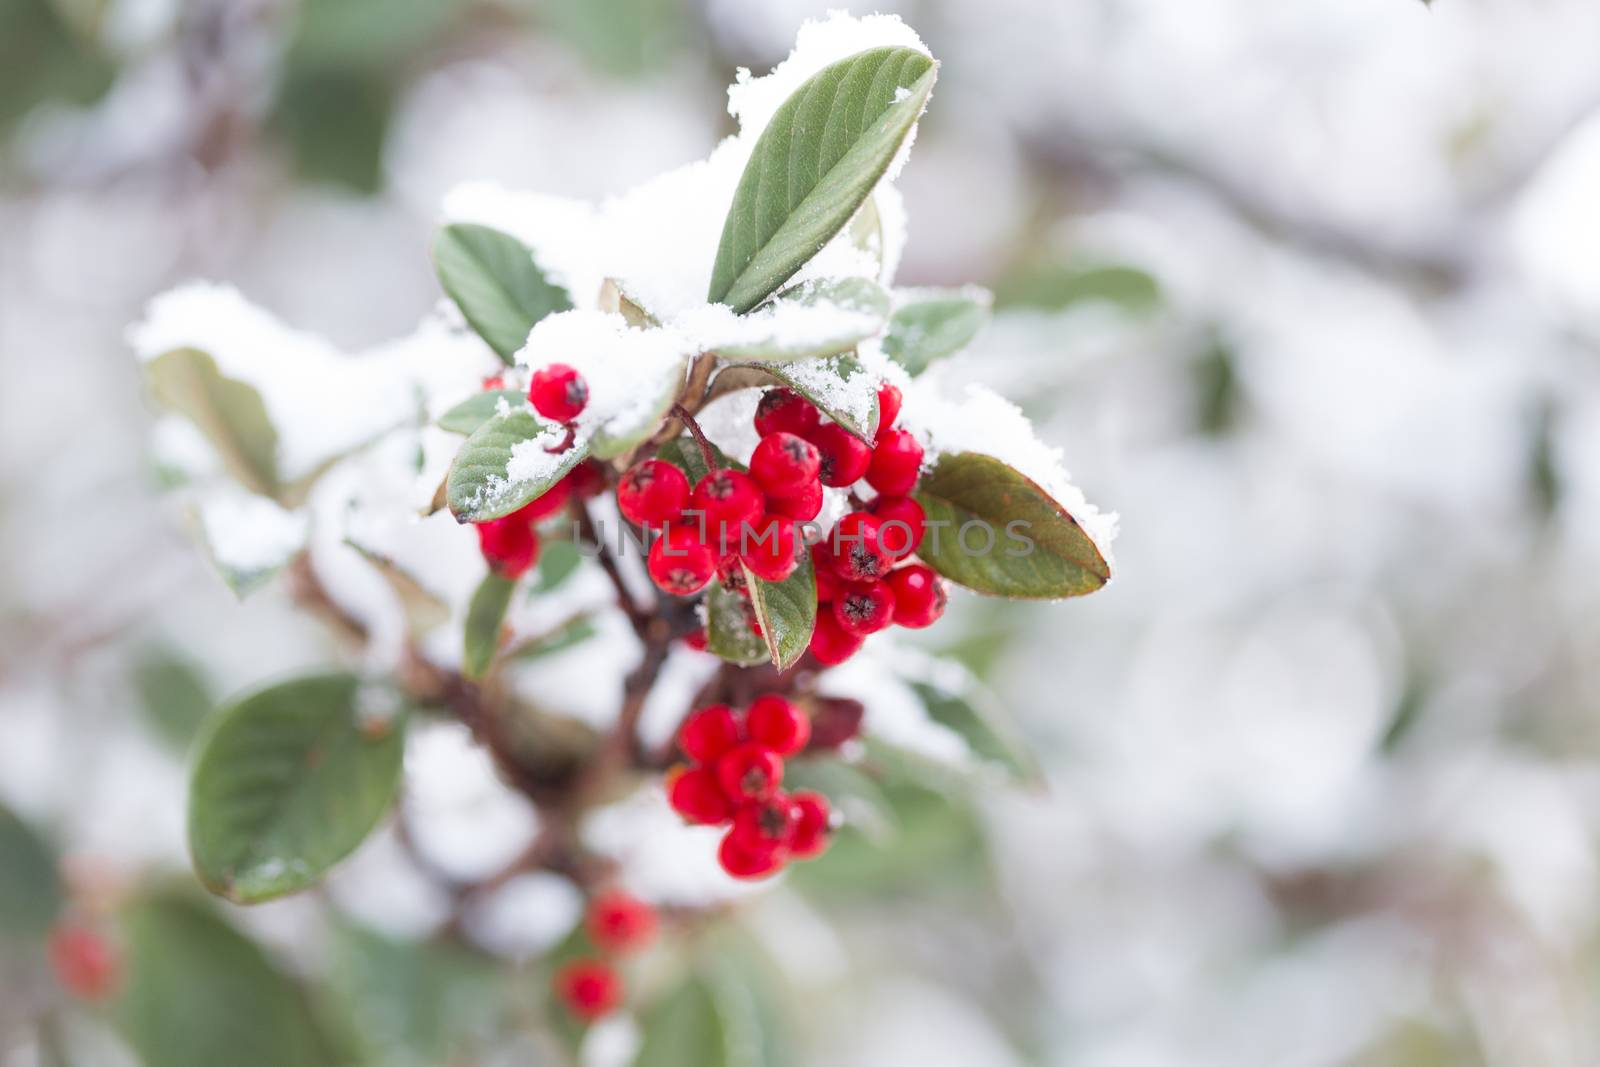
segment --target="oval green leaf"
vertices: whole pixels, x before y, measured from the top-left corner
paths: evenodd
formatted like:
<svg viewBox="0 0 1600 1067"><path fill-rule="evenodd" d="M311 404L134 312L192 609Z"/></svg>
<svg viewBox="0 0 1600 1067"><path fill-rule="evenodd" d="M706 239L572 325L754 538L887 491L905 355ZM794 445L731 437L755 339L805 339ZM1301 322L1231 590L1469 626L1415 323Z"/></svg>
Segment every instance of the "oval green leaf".
<svg viewBox="0 0 1600 1067"><path fill-rule="evenodd" d="M706 591L707 649L725 661L743 666L752 666L768 661L769 654L763 639L755 635L750 626L751 612L749 601L737 593L725 589L715 581Z"/></svg>
<svg viewBox="0 0 1600 1067"><path fill-rule="evenodd" d="M436 420L436 425L447 431L470 435L498 413L503 400L512 409L526 404L526 395L522 390L504 389L491 389L475 394L447 411Z"/></svg>
<svg viewBox="0 0 1600 1067"><path fill-rule="evenodd" d="M512 481L508 471L516 447L544 435L551 445L560 441L561 431L540 421L530 410L525 408L492 417L467 439L452 466L446 482L446 501L458 521L475 523L505 516L543 494L589 454L587 443L581 440L540 466L538 476ZM534 442L529 448L540 449L546 446Z"/></svg>
<svg viewBox="0 0 1600 1067"><path fill-rule="evenodd" d="M883 175L928 103L938 67L927 54L903 46L871 49L830 65L808 80L778 110L758 140L738 186L723 230L707 299L744 313L761 303L824 247L849 221Z"/></svg>
<svg viewBox="0 0 1600 1067"><path fill-rule="evenodd" d="M479 680L487 674L500 645L503 623L516 586L514 581L492 572L487 575L474 593L468 608L464 629L463 673L468 679Z"/></svg>
<svg viewBox="0 0 1600 1067"><path fill-rule="evenodd" d="M807 650L815 627L817 605L815 576L809 551L801 549L799 564L793 574L782 582L767 582L756 577L747 567L743 568L750 591L750 603L762 630L762 638L771 662L781 671L790 669Z"/></svg>
<svg viewBox="0 0 1600 1067"><path fill-rule="evenodd" d="M907 294L910 298L893 313L883 344L884 352L903 366L915 377L934 362L958 352L973 340L990 318L993 297L985 290L971 287L959 290L917 290Z"/></svg>
<svg viewBox="0 0 1600 1067"><path fill-rule="evenodd" d="M572 303L567 290L549 281L539 268L530 249L514 237L481 224L455 223L443 227L434 246L434 263L442 286L480 337L509 365L535 323L550 313L571 309Z"/></svg>
<svg viewBox="0 0 1600 1067"><path fill-rule="evenodd" d="M403 748L402 722L364 715L358 700L359 680L346 674L303 678L259 691L216 715L201 743L190 780L188 826L191 855L202 882L211 890L238 903L257 903L307 888L360 844L392 804L400 777Z"/></svg>
<svg viewBox="0 0 1600 1067"><path fill-rule="evenodd" d="M1109 566L1092 540L1063 506L1031 480L997 458L971 452L942 455L932 472L923 476L914 495L925 511L930 526L917 552L929 565L949 579L981 594L1026 599L1059 599L1092 593L1110 580Z"/></svg>
<svg viewBox="0 0 1600 1067"><path fill-rule="evenodd" d="M278 436L258 391L251 385L223 375L210 355L192 347L171 350L144 365L146 379L156 402L187 417L212 444L228 474L251 492L273 497L280 487L277 463Z"/></svg>

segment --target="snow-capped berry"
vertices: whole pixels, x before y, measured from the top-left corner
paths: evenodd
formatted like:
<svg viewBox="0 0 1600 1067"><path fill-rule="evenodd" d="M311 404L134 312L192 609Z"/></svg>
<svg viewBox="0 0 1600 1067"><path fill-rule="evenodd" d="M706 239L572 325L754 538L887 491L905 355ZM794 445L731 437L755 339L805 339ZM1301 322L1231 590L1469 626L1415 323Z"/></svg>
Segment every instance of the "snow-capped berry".
<svg viewBox="0 0 1600 1067"><path fill-rule="evenodd" d="M846 698L819 697L814 699L811 720L811 738L809 748L815 751L833 751L859 735L865 710L861 702Z"/></svg>
<svg viewBox="0 0 1600 1067"><path fill-rule="evenodd" d="M746 731L751 741L766 746L782 756L792 756L805 748L811 733L810 720L801 710L788 700L776 694L765 694L751 703L746 716Z"/></svg>
<svg viewBox="0 0 1600 1067"><path fill-rule="evenodd" d="M589 394L587 383L576 369L566 364L554 363L541 368L531 376L528 400L540 415L557 422L566 423L576 418L587 405Z"/></svg>
<svg viewBox="0 0 1600 1067"><path fill-rule="evenodd" d="M494 572L509 579L519 578L529 570L538 559L540 547L539 537L528 521L515 513L501 518L480 523L476 526L482 554Z"/></svg>
<svg viewBox="0 0 1600 1067"><path fill-rule="evenodd" d="M807 399L794 391L784 388L775 388L767 391L760 400L754 418L755 429L764 437L777 432L787 432L805 437L820 424L820 415L816 407Z"/></svg>
<svg viewBox="0 0 1600 1067"><path fill-rule="evenodd" d="M863 637L884 629L894 621L896 602L894 593L884 581L848 583L843 592L834 599L832 607L835 618L846 632Z"/></svg>
<svg viewBox="0 0 1600 1067"><path fill-rule="evenodd" d="M718 783L729 800L736 804L765 798L771 795L781 783L784 768L782 759L773 750L755 743L747 742L737 746L719 758L715 768Z"/></svg>
<svg viewBox="0 0 1600 1067"><path fill-rule="evenodd" d="M116 952L108 940L95 931L77 926L61 925L49 932L48 955L57 980L70 994L87 1001L102 1001L115 992L120 974L120 965Z"/></svg>
<svg viewBox="0 0 1600 1067"><path fill-rule="evenodd" d="M919 563L899 568L889 574L885 582L892 592L895 600L894 622L909 628L922 628L932 625L943 613L947 604L948 595L944 582L932 568Z"/></svg>
<svg viewBox="0 0 1600 1067"><path fill-rule="evenodd" d="M684 720L678 735L678 746L690 759L702 764L711 764L741 741L741 729L733 710L726 705L717 704L694 711Z"/></svg>
<svg viewBox="0 0 1600 1067"><path fill-rule="evenodd" d="M563 508L571 497L572 487L570 475L555 482L542 494L511 514L507 519L516 519L528 524L536 523L557 513Z"/></svg>
<svg viewBox="0 0 1600 1067"><path fill-rule="evenodd" d="M612 967L598 960L578 959L563 966L555 974L553 984L555 994L573 1015L584 1021L591 1021L609 1014L621 1003L623 990L621 979Z"/></svg>
<svg viewBox="0 0 1600 1067"><path fill-rule="evenodd" d="M752 529L743 535L740 547L743 563L756 577L768 582L779 582L788 578L797 567L802 541L793 522L781 516L767 514Z"/></svg>
<svg viewBox="0 0 1600 1067"><path fill-rule="evenodd" d="M788 845L790 855L797 858L810 858L820 854L826 849L829 840L830 808L826 797L814 792L804 791L793 794L790 799L793 826Z"/></svg>
<svg viewBox="0 0 1600 1067"><path fill-rule="evenodd" d="M881 440L886 432L894 428L895 423L902 406L902 393L893 383L885 382L880 385L877 396L879 414L877 438Z"/></svg>
<svg viewBox="0 0 1600 1067"><path fill-rule="evenodd" d="M820 457L819 473L822 484L832 487L840 487L852 485L866 474L872 457L872 449L835 422L815 428L806 438L818 449Z"/></svg>
<svg viewBox="0 0 1600 1067"><path fill-rule="evenodd" d="M843 516L836 525L830 539L833 568L836 574L848 581L864 581L881 577L888 572L892 563L892 556L882 542L878 519L869 513L858 511Z"/></svg>
<svg viewBox="0 0 1600 1067"><path fill-rule="evenodd" d="M823 488L819 480L808 481L797 493L787 496L767 495L767 507L769 514L774 514L798 521L812 521L820 513L823 502Z"/></svg>
<svg viewBox="0 0 1600 1067"><path fill-rule="evenodd" d="M915 487L924 455L923 446L906 430L890 430L880 436L872 452L866 475L868 483L880 493L891 496L905 496Z"/></svg>
<svg viewBox="0 0 1600 1067"><path fill-rule="evenodd" d="M732 816L733 808L712 770L703 768L687 769L680 767L668 774L666 784L669 805L690 824L718 825Z"/></svg>
<svg viewBox="0 0 1600 1067"><path fill-rule="evenodd" d="M729 835L745 852L758 854L786 848L794 830L798 814L788 796L777 793L765 800L740 806L735 813Z"/></svg>
<svg viewBox="0 0 1600 1067"><path fill-rule="evenodd" d="M896 562L914 553L922 540L926 526L926 515L921 505L913 497L900 497L880 496L871 504L871 512L878 520L880 541Z"/></svg>
<svg viewBox="0 0 1600 1067"><path fill-rule="evenodd" d="M842 582L836 574L833 556L829 539L825 538L811 546L812 558L818 604L826 604L832 601L842 587Z"/></svg>
<svg viewBox="0 0 1600 1067"><path fill-rule="evenodd" d="M669 526L650 548L647 567L653 581L663 591L676 596L689 596L701 590L709 583L716 571L717 555L700 540L696 531L686 526Z"/></svg>
<svg viewBox="0 0 1600 1067"><path fill-rule="evenodd" d="M818 614L809 647L810 654L823 666L833 666L844 662L857 652L864 642L864 638L849 633L843 630L831 611Z"/></svg>
<svg viewBox="0 0 1600 1067"><path fill-rule="evenodd" d="M785 851L780 849L764 850L750 850L743 845L731 829L724 837L719 847L718 856L719 863L730 876L743 879L757 879L771 875L781 869L785 861Z"/></svg>
<svg viewBox="0 0 1600 1067"><path fill-rule="evenodd" d="M641 948L652 939L656 931L656 914L652 906L622 890L609 890L598 895L591 901L586 918L586 928L592 941L601 949L612 952L628 952Z"/></svg>
<svg viewBox="0 0 1600 1067"><path fill-rule="evenodd" d="M624 517L638 525L651 526L669 522L677 518L689 503L690 487L686 474L676 465L662 459L646 459L632 466L620 479L617 489L618 507Z"/></svg>
<svg viewBox="0 0 1600 1067"><path fill-rule="evenodd" d="M691 508L702 516L707 541L737 546L741 531L745 525L755 526L765 510L765 496L753 478L739 471L723 469L708 474L697 483L691 495Z"/></svg>
<svg viewBox="0 0 1600 1067"><path fill-rule="evenodd" d="M808 484L817 481L820 471L820 454L816 446L796 434L781 431L764 436L752 453L749 466L750 474L768 495L784 496L796 494Z"/></svg>

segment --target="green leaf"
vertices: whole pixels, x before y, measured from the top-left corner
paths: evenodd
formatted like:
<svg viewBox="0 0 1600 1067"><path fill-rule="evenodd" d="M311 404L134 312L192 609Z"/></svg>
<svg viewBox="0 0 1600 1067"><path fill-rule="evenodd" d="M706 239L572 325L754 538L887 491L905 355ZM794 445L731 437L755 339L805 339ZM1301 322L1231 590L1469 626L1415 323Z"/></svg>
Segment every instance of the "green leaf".
<svg viewBox="0 0 1600 1067"><path fill-rule="evenodd" d="M942 455L932 472L923 476L914 495L925 510L930 527L917 551L924 561L950 580L982 594L1031 599L1057 599L1093 593L1110 579L1109 565L1075 519L1037 484L999 459L971 452Z"/></svg>
<svg viewBox="0 0 1600 1067"><path fill-rule="evenodd" d="M254 944L202 903L175 895L161 895L136 902L124 915L128 973L114 1013L122 1031L145 1064L173 1067L327 1067L347 1061L332 1050L301 989Z"/></svg>
<svg viewBox="0 0 1600 1067"><path fill-rule="evenodd" d="M541 594L559 588L578 570L583 558L581 551L573 541L550 541L543 548L529 592L535 594Z"/></svg>
<svg viewBox="0 0 1600 1067"><path fill-rule="evenodd" d="M435 266L443 288L461 310L470 325L508 365L525 342L532 327L548 314L573 308L567 290L549 281L539 268L530 249L514 237L482 225L455 222L442 228L434 248Z"/></svg>
<svg viewBox="0 0 1600 1067"><path fill-rule="evenodd" d="M691 436L683 435L665 442L657 451L656 457L675 464L684 470L692 487L710 472L698 443ZM743 471L745 466L728 457L713 444L712 452L719 466Z"/></svg>
<svg viewBox="0 0 1600 1067"><path fill-rule="evenodd" d="M384 151L397 92L387 72L312 67L298 62L285 65L268 125L288 143L299 175L305 179L341 185L361 194L373 195L382 187Z"/></svg>
<svg viewBox="0 0 1600 1067"><path fill-rule="evenodd" d="M1060 311L1080 303L1095 301L1107 302L1132 314L1146 313L1159 306L1162 296L1159 283L1147 272L1131 267L1114 265L1085 267L1052 263L1047 263L1027 270L1002 284L996 296L997 306L1018 307L1047 311Z"/></svg>
<svg viewBox="0 0 1600 1067"><path fill-rule="evenodd" d="M593 622L586 618L577 618L553 632L521 644L509 654L517 661L529 661L546 657L567 650L596 636L598 631Z"/></svg>
<svg viewBox="0 0 1600 1067"><path fill-rule="evenodd" d="M810 399L821 411L854 435L869 443L874 442L878 419L877 392L879 380L865 370L852 352L822 359L787 363L745 363L726 366L716 375L711 392L712 398L740 389L762 387L775 384L788 387Z"/></svg>
<svg viewBox="0 0 1600 1067"><path fill-rule="evenodd" d="M876 283L857 277L805 283L740 319L740 340L735 343L712 343L718 356L729 361L778 362L818 358L853 350L857 345L882 331L889 315L889 295Z"/></svg>
<svg viewBox="0 0 1600 1067"><path fill-rule="evenodd" d="M302 678L258 691L217 714L201 744L189 783L189 844L198 875L209 889L238 903L257 903L305 889L356 848L389 809L399 783L403 749L403 722L365 714L360 706L358 680L345 674Z"/></svg>
<svg viewBox="0 0 1600 1067"><path fill-rule="evenodd" d="M954 663L943 663L938 674L953 672L959 677L952 679L953 684L943 684L945 679L925 680L906 679L931 719L958 734L978 758L1001 766L1016 780L1032 784L1042 782L1042 773L1015 724L995 697Z"/></svg>
<svg viewBox="0 0 1600 1067"><path fill-rule="evenodd" d="M772 583L758 578L741 564L749 587L751 606L762 629L762 636L771 662L781 671L790 669L808 649L815 623L817 606L815 576L809 551L802 548L799 555L799 564L792 575L782 582Z"/></svg>
<svg viewBox="0 0 1600 1067"><path fill-rule="evenodd" d="M910 299L894 312L883 345L884 352L903 366L915 377L934 362L957 352L970 343L991 317L992 296L987 291L970 287L962 290L917 290L910 293Z"/></svg>
<svg viewBox="0 0 1600 1067"><path fill-rule="evenodd" d="M279 487L277 460L278 438L258 391L246 383L223 376L211 356L197 349L181 348L163 354L145 365L145 377L157 402L186 416L211 441L228 473L244 487L264 496L275 496Z"/></svg>
<svg viewBox="0 0 1600 1067"><path fill-rule="evenodd" d="M61 909L63 896L54 850L42 836L8 808L0 805L0 935L41 937L48 931Z"/></svg>
<svg viewBox="0 0 1600 1067"><path fill-rule="evenodd" d="M773 995L758 967L741 957L718 952L650 1007L641 1018L643 1042L631 1067L778 1067L791 1061Z"/></svg>
<svg viewBox="0 0 1600 1067"><path fill-rule="evenodd" d="M755 635L750 626L751 616L750 602L739 594L723 588L720 583L714 582L708 588L706 596L708 650L728 662L748 667L769 661L769 652L763 639Z"/></svg>
<svg viewBox="0 0 1600 1067"><path fill-rule="evenodd" d="M473 595L465 620L463 672L467 678L475 680L483 678L487 673L499 648L502 626L516 586L514 581L492 572L486 576Z"/></svg>
<svg viewBox="0 0 1600 1067"><path fill-rule="evenodd" d="M871 49L830 65L807 81L779 108L757 142L736 191L722 233L708 298L746 313L774 292L846 225L886 171L926 105L936 77L936 63L924 53L903 46Z"/></svg>
<svg viewBox="0 0 1600 1067"><path fill-rule="evenodd" d="M147 652L135 663L133 680L147 721L161 738L176 751L185 753L215 706L207 684L195 663L171 649L157 648Z"/></svg>
<svg viewBox="0 0 1600 1067"><path fill-rule="evenodd" d="M528 408L493 417L467 439L450 470L446 484L446 500L458 521L476 523L505 516L543 494L589 454L588 446L581 440L548 462L536 477L512 481L507 471L515 447L544 435L550 445L560 441L562 432L541 422ZM545 444L533 443L528 448L543 449Z"/></svg>
<svg viewBox="0 0 1600 1067"><path fill-rule="evenodd" d="M436 424L445 431L470 435L498 413L503 400L512 410L526 405L526 395L522 390L506 389L492 389L477 393L448 410L437 419Z"/></svg>

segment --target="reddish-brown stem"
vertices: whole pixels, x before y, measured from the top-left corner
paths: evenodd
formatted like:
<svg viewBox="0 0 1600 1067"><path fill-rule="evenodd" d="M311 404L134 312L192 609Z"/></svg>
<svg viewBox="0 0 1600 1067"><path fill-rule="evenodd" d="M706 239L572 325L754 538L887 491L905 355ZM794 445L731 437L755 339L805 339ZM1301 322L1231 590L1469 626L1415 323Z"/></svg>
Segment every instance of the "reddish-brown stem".
<svg viewBox="0 0 1600 1067"><path fill-rule="evenodd" d="M693 415L681 404L675 404L672 411L684 424L699 447L708 471L715 472L720 469L716 456L716 450L707 438Z"/></svg>

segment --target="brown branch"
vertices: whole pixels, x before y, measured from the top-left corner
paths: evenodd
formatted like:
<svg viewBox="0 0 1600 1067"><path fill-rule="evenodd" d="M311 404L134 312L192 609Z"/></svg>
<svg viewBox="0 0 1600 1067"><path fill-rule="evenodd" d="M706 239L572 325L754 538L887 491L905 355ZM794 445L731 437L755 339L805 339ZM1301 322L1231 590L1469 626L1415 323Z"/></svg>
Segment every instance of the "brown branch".
<svg viewBox="0 0 1600 1067"><path fill-rule="evenodd" d="M624 612L636 634L643 640L653 617L651 613L638 605L612 552L598 531L586 504L581 500L575 499L570 506L578 535L595 549L595 557L614 587L619 608Z"/></svg>

